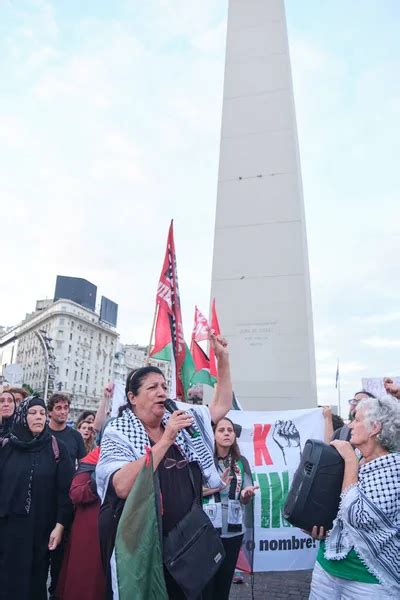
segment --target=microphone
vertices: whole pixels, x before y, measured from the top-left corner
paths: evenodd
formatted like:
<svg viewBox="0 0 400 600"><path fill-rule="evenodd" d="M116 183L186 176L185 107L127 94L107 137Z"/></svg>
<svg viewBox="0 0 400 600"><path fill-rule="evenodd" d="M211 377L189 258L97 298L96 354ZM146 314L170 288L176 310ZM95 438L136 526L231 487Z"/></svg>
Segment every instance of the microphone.
<svg viewBox="0 0 400 600"><path fill-rule="evenodd" d="M164 403L164 406L167 411L172 414L174 411L179 410L179 409L175 401L171 399L166 399ZM196 438L199 437L199 433L195 430L193 426L190 425L184 428L192 438Z"/></svg>

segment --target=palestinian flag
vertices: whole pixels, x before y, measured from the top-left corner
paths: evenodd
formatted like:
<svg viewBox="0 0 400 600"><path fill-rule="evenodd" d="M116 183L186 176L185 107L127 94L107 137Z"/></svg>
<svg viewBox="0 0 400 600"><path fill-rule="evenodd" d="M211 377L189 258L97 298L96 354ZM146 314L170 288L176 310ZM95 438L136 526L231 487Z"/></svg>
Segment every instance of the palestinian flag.
<svg viewBox="0 0 400 600"><path fill-rule="evenodd" d="M212 302L211 317L211 327L210 325L211 330L216 336L220 335L220 328L216 312L215 303L215 299L214 297ZM210 345L210 372L212 376L217 377L218 373L216 360L214 350L212 345Z"/></svg>
<svg viewBox="0 0 400 600"><path fill-rule="evenodd" d="M155 343L150 353L151 357L163 360L170 360L173 372L173 379L176 388L171 391L171 396L187 400L187 393L194 370L193 360L184 339L177 271L176 257L173 230L173 221L171 221L168 237L166 252L157 290L156 303L158 308L155 332Z"/></svg>
<svg viewBox="0 0 400 600"><path fill-rule="evenodd" d="M118 526L115 543L115 556L117 581L112 583L118 585L118 600L168 600L168 596L164 578L159 521L160 517L157 508L157 502L160 503L160 499L155 495L152 453L149 449L143 468L138 475L126 501Z"/></svg>
<svg viewBox="0 0 400 600"><path fill-rule="evenodd" d="M206 318L205 318L196 305L195 309L194 324L192 335L190 351L194 361L195 372L191 379L191 384L206 384L213 387L217 381L216 377L210 374L210 361L204 350L200 346L199 342L208 340L210 329Z"/></svg>

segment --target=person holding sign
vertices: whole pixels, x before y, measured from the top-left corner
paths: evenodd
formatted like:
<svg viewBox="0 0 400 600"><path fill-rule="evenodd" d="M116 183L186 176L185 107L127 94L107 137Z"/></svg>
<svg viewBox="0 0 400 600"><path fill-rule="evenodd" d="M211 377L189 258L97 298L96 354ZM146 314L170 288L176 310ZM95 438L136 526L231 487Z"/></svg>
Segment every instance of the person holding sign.
<svg viewBox="0 0 400 600"><path fill-rule="evenodd" d="M203 600L211 600L216 597L220 600L228 600L231 585L244 534L243 517L243 506L249 503L252 499L258 486L254 486L249 465L247 459L241 455L236 438L235 426L231 420L225 417L218 422L215 427L215 464L225 484L224 489L203 488L203 507L214 526L220 533L226 556L220 568L206 587L202 596Z"/></svg>

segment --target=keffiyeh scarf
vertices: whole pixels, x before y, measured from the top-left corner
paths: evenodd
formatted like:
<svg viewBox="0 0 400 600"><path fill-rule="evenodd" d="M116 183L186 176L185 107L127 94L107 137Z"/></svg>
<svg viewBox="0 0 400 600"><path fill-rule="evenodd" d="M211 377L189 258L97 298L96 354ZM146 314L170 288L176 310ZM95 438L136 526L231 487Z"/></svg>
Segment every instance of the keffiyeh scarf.
<svg viewBox="0 0 400 600"><path fill-rule="evenodd" d="M358 483L344 491L338 514L326 542L325 555L327 559L339 560L344 558L353 547L364 564L394 596L400 597L400 453L392 453L376 459L360 467Z"/></svg>
<svg viewBox="0 0 400 600"><path fill-rule="evenodd" d="M102 502L104 501L109 481L112 474L129 462L137 460L144 456L146 452L146 447L150 447L150 441L142 423L129 408L124 410L122 416L110 422L105 431L101 445L100 459L96 469L97 490ZM202 406L190 407L186 404L178 403L179 409L184 410L195 418L193 426L200 435L193 439L185 430L178 433L175 442L186 459L190 462L197 462L201 469L206 485L217 488L221 487L223 483L214 465L213 448L214 440L208 407ZM167 411L162 418L162 424L165 428L171 415Z"/></svg>

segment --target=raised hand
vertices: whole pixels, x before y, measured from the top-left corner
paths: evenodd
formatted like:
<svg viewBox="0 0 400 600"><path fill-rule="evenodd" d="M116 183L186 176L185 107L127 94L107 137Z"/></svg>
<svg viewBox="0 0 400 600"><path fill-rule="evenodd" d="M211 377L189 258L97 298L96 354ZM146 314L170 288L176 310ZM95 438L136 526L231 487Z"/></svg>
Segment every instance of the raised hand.
<svg viewBox="0 0 400 600"><path fill-rule="evenodd" d="M220 335L216 336L212 329L209 334L210 340L214 350L214 352L218 362L222 359L229 356L228 346L228 342L224 337Z"/></svg>

